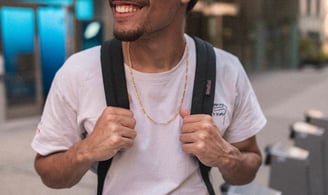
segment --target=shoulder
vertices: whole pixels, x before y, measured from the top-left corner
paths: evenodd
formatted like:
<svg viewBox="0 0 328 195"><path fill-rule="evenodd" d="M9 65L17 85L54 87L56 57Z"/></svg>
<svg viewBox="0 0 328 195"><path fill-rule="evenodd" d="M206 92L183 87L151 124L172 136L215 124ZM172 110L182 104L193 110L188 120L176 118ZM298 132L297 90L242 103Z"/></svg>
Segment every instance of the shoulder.
<svg viewBox="0 0 328 195"><path fill-rule="evenodd" d="M77 96L86 83L91 80L95 78L99 78L101 74L100 57L100 47L98 46L93 48L82 51L74 54L67 59L63 65L57 72L53 81L53 90L58 93L67 96L66 98L72 97L73 98L77 98Z"/></svg>
<svg viewBox="0 0 328 195"><path fill-rule="evenodd" d="M70 56L65 62L61 68L57 71L55 79L61 79L66 81L72 80L81 81L86 80L92 77L101 73L100 60L100 46L99 46L78 52Z"/></svg>
<svg viewBox="0 0 328 195"><path fill-rule="evenodd" d="M214 48L215 54L216 54L216 58L217 66L219 66L221 70L222 69L226 71L230 70L235 71L241 71L239 70L244 68L243 67L238 57L233 54L226 51L218 48Z"/></svg>
<svg viewBox="0 0 328 195"><path fill-rule="evenodd" d="M215 54L216 54L217 78L223 82L228 83L235 86L242 80L248 79L248 77L243 65L240 61L238 57L231 53L218 48L214 48Z"/></svg>
<svg viewBox="0 0 328 195"><path fill-rule="evenodd" d="M100 62L100 46L97 46L74 54L67 59L60 71L65 71L77 73L88 73L92 72L99 66Z"/></svg>

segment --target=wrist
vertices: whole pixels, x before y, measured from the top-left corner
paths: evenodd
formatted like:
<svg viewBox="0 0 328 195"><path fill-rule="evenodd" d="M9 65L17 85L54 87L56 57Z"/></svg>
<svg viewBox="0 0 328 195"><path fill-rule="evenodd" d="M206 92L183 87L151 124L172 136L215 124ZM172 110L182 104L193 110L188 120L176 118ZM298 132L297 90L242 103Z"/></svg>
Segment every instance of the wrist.
<svg viewBox="0 0 328 195"><path fill-rule="evenodd" d="M222 157L220 159L218 162L217 166L220 170L225 171L223 170L231 171L235 170L243 160L243 156L242 154L237 148L231 147L229 151Z"/></svg>
<svg viewBox="0 0 328 195"><path fill-rule="evenodd" d="M92 154L93 153L89 152L88 146L85 141L86 140L82 140L82 141L74 145L75 151L75 158L78 164L79 163L88 164L92 165L95 162L92 159Z"/></svg>

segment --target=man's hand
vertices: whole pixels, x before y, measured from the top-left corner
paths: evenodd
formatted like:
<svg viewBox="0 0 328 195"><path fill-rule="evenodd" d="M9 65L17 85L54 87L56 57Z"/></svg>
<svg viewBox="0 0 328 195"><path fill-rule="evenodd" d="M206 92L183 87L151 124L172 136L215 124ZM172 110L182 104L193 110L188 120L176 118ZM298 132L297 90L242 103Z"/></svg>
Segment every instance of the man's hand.
<svg viewBox="0 0 328 195"><path fill-rule="evenodd" d="M133 117L133 113L129 110L121 108L113 107L107 107L99 118L92 133L84 140L89 144L84 144L87 148L86 149L89 160L94 161L101 161L109 159L121 150L127 149L131 147L137 134L135 130L134 130L136 123L135 119Z"/></svg>
<svg viewBox="0 0 328 195"><path fill-rule="evenodd" d="M183 124L181 130L180 140L182 144L183 151L187 153L195 156L205 165L218 168L226 182L237 185L247 184L253 180L262 161L261 157L261 153L256 142L256 137L252 136L244 141L232 144L223 139L218 128L210 115L200 114L190 115L189 111L181 111L180 114L183 119Z"/></svg>
<svg viewBox="0 0 328 195"><path fill-rule="evenodd" d="M231 145L225 141L219 133L219 130L214 123L211 116L203 114L191 115L186 111L181 111L181 115L183 118L183 124L181 130L181 135L180 139L182 143L182 147L185 152L194 155L204 164L211 167L218 167L222 166L229 161L229 158L232 158L231 154L239 155L240 154L239 150Z"/></svg>
<svg viewBox="0 0 328 195"><path fill-rule="evenodd" d="M133 144L137 132L134 130L136 122L131 111L126 109L110 107L107 107L99 118L92 133L85 139L73 145L69 150L55 153L45 156L37 155L35 161L35 168L46 186L53 188L66 188L71 187L78 183L83 176L95 162L106 160L112 158L119 150L130 148Z"/></svg>

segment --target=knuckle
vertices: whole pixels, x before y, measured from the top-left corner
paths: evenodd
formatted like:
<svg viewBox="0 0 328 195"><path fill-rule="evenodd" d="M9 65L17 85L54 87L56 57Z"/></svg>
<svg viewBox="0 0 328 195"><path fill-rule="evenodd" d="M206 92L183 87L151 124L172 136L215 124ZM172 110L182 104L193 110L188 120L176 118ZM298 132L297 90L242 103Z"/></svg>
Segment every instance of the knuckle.
<svg viewBox="0 0 328 195"><path fill-rule="evenodd" d="M109 123L108 125L111 130L111 132L115 132L119 131L120 127L117 123Z"/></svg>
<svg viewBox="0 0 328 195"><path fill-rule="evenodd" d="M199 153L200 151L200 153L205 151L205 146L204 142L199 142L196 144L196 148Z"/></svg>
<svg viewBox="0 0 328 195"><path fill-rule="evenodd" d="M198 136L201 141L204 141L208 139L209 138L209 134L207 132L203 131L201 132L200 132Z"/></svg>
<svg viewBox="0 0 328 195"><path fill-rule="evenodd" d="M113 114L107 114L106 116L106 120L109 121L116 121L117 120L117 116Z"/></svg>
<svg viewBox="0 0 328 195"><path fill-rule="evenodd" d="M106 115L111 114L109 113L113 113L113 109L115 108L108 106L110 107L106 107L103 111L103 114Z"/></svg>
<svg viewBox="0 0 328 195"><path fill-rule="evenodd" d="M211 130L212 126L211 123L205 122L206 123L202 123L201 128L206 131L207 131Z"/></svg>
<svg viewBox="0 0 328 195"><path fill-rule="evenodd" d="M208 121L212 121L212 116L210 115L204 115L204 120Z"/></svg>
<svg viewBox="0 0 328 195"><path fill-rule="evenodd" d="M111 142L112 145L115 146L120 144L121 140L121 138L119 136L115 135L110 138Z"/></svg>

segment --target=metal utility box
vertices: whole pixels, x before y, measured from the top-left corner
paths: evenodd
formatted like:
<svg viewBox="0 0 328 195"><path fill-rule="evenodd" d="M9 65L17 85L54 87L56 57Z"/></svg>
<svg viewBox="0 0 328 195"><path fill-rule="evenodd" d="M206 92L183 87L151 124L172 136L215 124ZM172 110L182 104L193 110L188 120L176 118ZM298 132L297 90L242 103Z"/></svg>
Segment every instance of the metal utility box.
<svg viewBox="0 0 328 195"><path fill-rule="evenodd" d="M324 163L324 167L322 171L324 174L324 178L325 194L328 194L328 116L321 111L319 110L313 110L313 109L305 112L305 121L309 123L320 127L324 129L324 131L325 131L323 136L324 138L324 148L322 151L323 158L324 160L323 165Z"/></svg>
<svg viewBox="0 0 328 195"><path fill-rule="evenodd" d="M282 193L281 192L265 186L255 183L249 183L251 184L237 186L235 185L223 184L221 187L221 189L222 195L282 195Z"/></svg>
<svg viewBox="0 0 328 195"><path fill-rule="evenodd" d="M328 116L323 113L322 111L318 110L309 110L305 112L305 121L309 123L323 128L327 130L328 130Z"/></svg>
<svg viewBox="0 0 328 195"><path fill-rule="evenodd" d="M307 150L294 146L290 146L279 143L273 145L266 148L267 155L266 164L270 166L269 187L281 191L283 195L310 195L311 193L309 178L309 153Z"/></svg>
<svg viewBox="0 0 328 195"><path fill-rule="evenodd" d="M323 128L301 121L292 124L290 128L291 132L291 139L293 139L296 147L299 147L309 151L309 162L310 160L309 168L310 186L312 195L325 195L325 186L324 181L325 176L323 170L325 170L324 159L325 156L324 151L324 134L325 132Z"/></svg>

